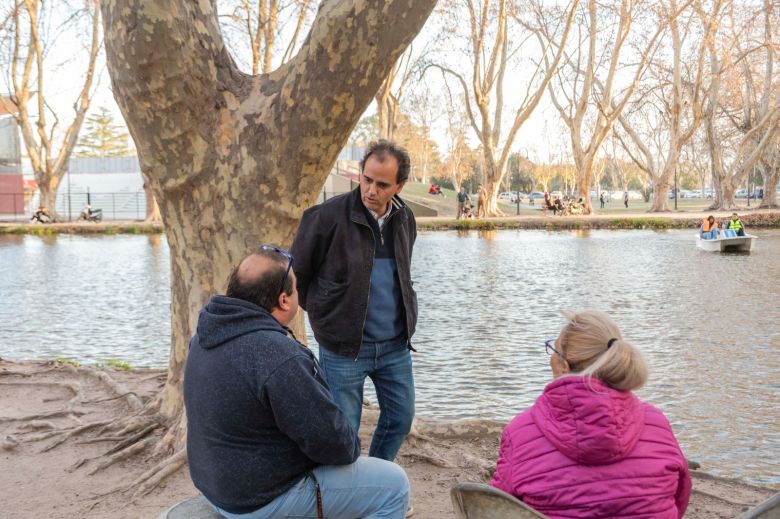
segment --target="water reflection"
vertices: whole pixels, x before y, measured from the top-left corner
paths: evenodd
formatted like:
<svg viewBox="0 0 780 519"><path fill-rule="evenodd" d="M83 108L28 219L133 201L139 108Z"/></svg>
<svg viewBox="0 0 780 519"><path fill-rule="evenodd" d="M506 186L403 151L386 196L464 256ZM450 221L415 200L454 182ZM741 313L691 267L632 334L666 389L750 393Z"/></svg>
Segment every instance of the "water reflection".
<svg viewBox="0 0 780 519"><path fill-rule="evenodd" d="M721 255L696 250L689 231L576 231L566 232L522 231L420 232L414 252L413 276L419 297L420 319L414 341L418 414L451 418L508 418L530 405L551 377L542 341L556 334L564 322L558 310L594 307L610 313L627 337L642 350L651 368L650 382L639 394L665 410L688 456L702 462L708 470L765 483L780 484L780 429L777 418L780 390L780 303L776 293L780 274L780 231L761 231L755 251L748 255ZM67 356L89 362L111 358L125 359L137 366L167 366L170 331L170 264L164 236L50 236L0 236L0 356L17 359Z"/></svg>

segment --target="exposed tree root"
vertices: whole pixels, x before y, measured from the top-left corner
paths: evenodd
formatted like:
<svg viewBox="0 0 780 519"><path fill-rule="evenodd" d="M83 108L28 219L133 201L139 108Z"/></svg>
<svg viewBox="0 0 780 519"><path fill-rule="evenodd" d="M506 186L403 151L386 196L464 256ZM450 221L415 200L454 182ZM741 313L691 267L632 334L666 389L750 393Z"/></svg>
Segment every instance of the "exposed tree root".
<svg viewBox="0 0 780 519"><path fill-rule="evenodd" d="M159 485L164 480L178 471L183 466L187 463L187 454L186 449L182 449L172 456L166 459L154 467L143 474L128 486L128 490L133 488L137 488L133 495L133 499L146 495Z"/></svg>
<svg viewBox="0 0 780 519"><path fill-rule="evenodd" d="M0 368L0 386L46 388L47 395L44 402L57 402L58 409L19 417L0 417L0 423L19 423L18 432L4 437L0 442L2 449L13 450L22 442L29 443L49 440L39 452L45 453L75 438L78 445L111 442L116 443L98 456L81 458L69 470L75 470L91 462L95 463L88 473L93 475L118 463L143 453L149 454L151 459L161 455L165 457L130 484L109 493L132 492L134 498L147 494L187 463L186 450L182 448L180 436L186 431L186 419L180 410L174 419L161 415L161 396L145 401L138 392L129 390L106 370L54 362L41 365L43 369L34 370L36 366L23 366L27 371ZM93 404L120 401L126 406L124 415L83 423L78 417L95 412ZM165 381L167 369L143 377L142 381ZM77 423L73 425L52 420L58 418L72 419ZM83 383L85 377L98 381L99 384ZM89 432L86 438L76 438ZM165 435L158 434L165 427ZM119 411L114 405L110 410Z"/></svg>
<svg viewBox="0 0 780 519"><path fill-rule="evenodd" d="M127 459L147 449L150 445L156 441L156 438L147 438L141 441L136 442L115 453L99 464L88 473L92 475L116 463ZM99 456L102 457L106 455L106 454ZM78 466L84 463L79 463Z"/></svg>
<svg viewBox="0 0 780 519"><path fill-rule="evenodd" d="M141 411L145 406L137 394L128 390L105 372L94 369L83 369L82 367L81 372L98 379L102 382L117 396L127 396L126 401L133 411L137 412Z"/></svg>
<svg viewBox="0 0 780 519"><path fill-rule="evenodd" d="M443 458L436 456L431 455L420 452L413 452L409 453L400 453L398 457L425 462L443 468L457 468L457 466Z"/></svg>
<svg viewBox="0 0 780 519"><path fill-rule="evenodd" d="M52 430L57 428L54 423L47 421L39 421L35 420L19 425L18 428L19 430L32 432L41 430L46 429Z"/></svg>
<svg viewBox="0 0 780 519"><path fill-rule="evenodd" d="M17 421L28 421L41 420L51 418L67 417L72 418L78 421L76 417L85 415L87 411L77 410L66 410L64 411L56 411L47 413L43 413L35 415L30 415L22 417L0 417L0 423L3 423Z"/></svg>
<svg viewBox="0 0 780 519"><path fill-rule="evenodd" d="M110 421L97 421L77 427L76 428L66 432L63 432L62 437L47 446L40 451L42 453L47 452L60 445L69 439L77 435L94 428L103 426Z"/></svg>
<svg viewBox="0 0 780 519"><path fill-rule="evenodd" d="M83 401L82 404L93 404L106 402L116 400L124 397L130 395L138 396L137 393L132 392L128 392L123 394L107 398L98 399L87 401Z"/></svg>

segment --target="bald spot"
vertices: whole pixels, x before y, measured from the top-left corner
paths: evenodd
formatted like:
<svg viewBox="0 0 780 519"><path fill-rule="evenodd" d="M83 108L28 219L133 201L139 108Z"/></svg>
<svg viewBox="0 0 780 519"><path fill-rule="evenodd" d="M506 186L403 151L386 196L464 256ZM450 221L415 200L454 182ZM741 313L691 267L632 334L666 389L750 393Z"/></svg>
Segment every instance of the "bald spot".
<svg viewBox="0 0 780 519"><path fill-rule="evenodd" d="M240 263L237 274L239 281L243 284L256 282L263 274L275 266L279 266L278 262L274 261L269 258L255 254L252 254L246 258Z"/></svg>

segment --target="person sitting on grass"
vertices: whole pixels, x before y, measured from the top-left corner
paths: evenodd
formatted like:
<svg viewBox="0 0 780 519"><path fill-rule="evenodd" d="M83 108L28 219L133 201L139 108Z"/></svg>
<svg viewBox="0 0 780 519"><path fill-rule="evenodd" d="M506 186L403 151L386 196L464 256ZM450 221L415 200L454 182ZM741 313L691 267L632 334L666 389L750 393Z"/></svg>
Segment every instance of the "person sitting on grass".
<svg viewBox="0 0 780 519"><path fill-rule="evenodd" d="M729 220L727 228L724 232L725 236L730 237L745 236L744 224L741 221L737 213L733 212L730 220Z"/></svg>
<svg viewBox="0 0 780 519"><path fill-rule="evenodd" d="M200 312L196 333L190 343L183 384L187 421L187 453L192 481L218 513L227 518L325 517L329 519L382 518L403 519L408 508L409 482L402 468L387 460L360 456L361 446L357 434L335 402L319 364L310 350L296 340L287 327L298 310L297 281L290 253L272 245L263 245L239 264L230 275L226 296L215 295Z"/></svg>
<svg viewBox="0 0 780 519"><path fill-rule="evenodd" d="M40 223L49 223L53 220L46 207L41 205L36 212L35 212L31 218L31 221L36 221Z"/></svg>
<svg viewBox="0 0 780 519"><path fill-rule="evenodd" d="M711 215L704 220L700 229L700 235L701 239L709 240L718 238L718 225L713 215Z"/></svg>
<svg viewBox="0 0 780 519"><path fill-rule="evenodd" d="M553 378L531 408L517 415L503 431L496 470L491 485L515 496L551 519L574 518L629 518L682 519L688 505L692 484L687 464L668 421L660 410L640 400L633 392L646 382L648 369L638 350L624 339L616 324L603 312L588 310L576 313L563 312L568 321L556 338L545 341Z"/></svg>

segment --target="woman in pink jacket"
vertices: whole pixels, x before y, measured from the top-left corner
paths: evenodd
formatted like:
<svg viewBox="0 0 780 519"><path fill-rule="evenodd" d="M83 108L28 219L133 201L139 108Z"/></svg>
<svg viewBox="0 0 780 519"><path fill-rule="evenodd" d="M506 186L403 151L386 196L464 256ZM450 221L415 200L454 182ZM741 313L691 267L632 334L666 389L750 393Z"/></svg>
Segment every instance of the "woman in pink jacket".
<svg viewBox="0 0 780 519"><path fill-rule="evenodd" d="M646 364L635 347L623 340L619 329L607 315L596 311L584 311L576 314L564 313L568 321L557 338L545 342L554 379L531 408L519 414L508 424L503 433L493 486L514 495L550 518L590 518L680 519L687 508L692 486L686 462L669 423L660 410L639 400L632 392L642 386L648 377Z"/></svg>

